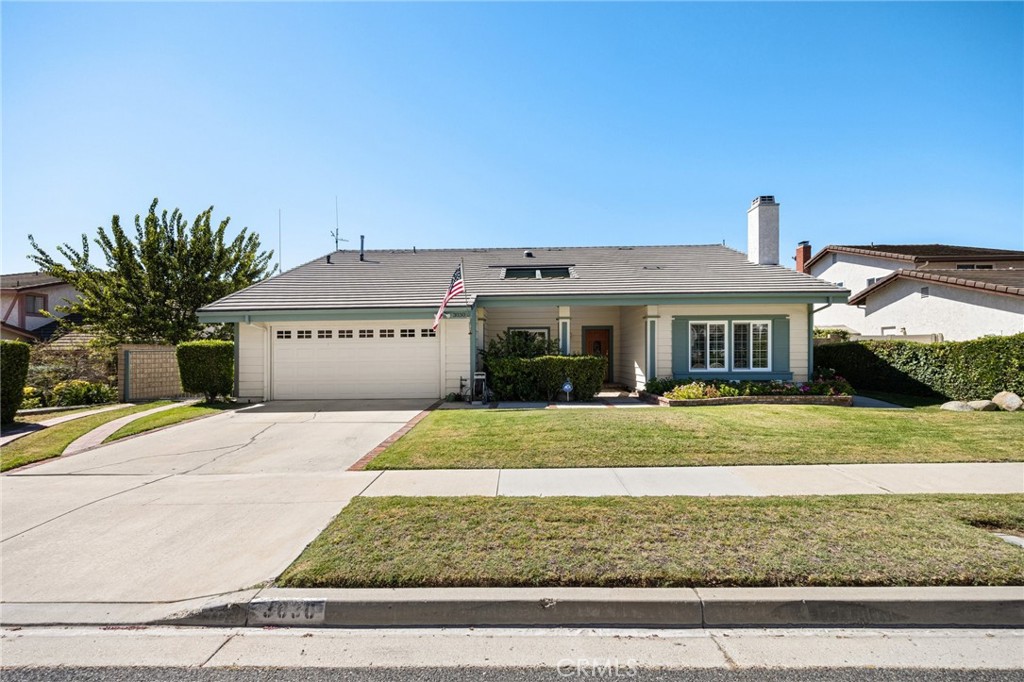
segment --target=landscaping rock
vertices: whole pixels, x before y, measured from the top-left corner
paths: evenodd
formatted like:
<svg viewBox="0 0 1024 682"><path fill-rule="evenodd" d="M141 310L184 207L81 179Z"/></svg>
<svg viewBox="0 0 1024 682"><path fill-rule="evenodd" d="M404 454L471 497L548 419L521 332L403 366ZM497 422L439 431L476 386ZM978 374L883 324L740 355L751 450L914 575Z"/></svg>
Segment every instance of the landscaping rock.
<svg viewBox="0 0 1024 682"><path fill-rule="evenodd" d="M950 401L941 405L940 409L945 410L963 412L974 411L972 407L963 401Z"/></svg>
<svg viewBox="0 0 1024 682"><path fill-rule="evenodd" d="M990 400L974 400L967 403L970 408L976 411L998 411L1000 408L996 403Z"/></svg>
<svg viewBox="0 0 1024 682"><path fill-rule="evenodd" d="M1000 409L1007 411L1016 411L1021 410L1024 405L1024 401L1015 393L1007 391L1002 391L994 396L992 400Z"/></svg>

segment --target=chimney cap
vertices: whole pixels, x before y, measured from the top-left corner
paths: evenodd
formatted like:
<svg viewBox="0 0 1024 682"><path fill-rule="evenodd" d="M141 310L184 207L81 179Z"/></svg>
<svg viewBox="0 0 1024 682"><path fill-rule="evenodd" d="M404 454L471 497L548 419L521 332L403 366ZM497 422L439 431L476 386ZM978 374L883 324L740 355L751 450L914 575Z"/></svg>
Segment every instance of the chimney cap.
<svg viewBox="0 0 1024 682"><path fill-rule="evenodd" d="M799 242L798 241L798 246L809 246L810 244L811 243L807 240L803 240Z"/></svg>
<svg viewBox="0 0 1024 682"><path fill-rule="evenodd" d="M752 206L756 206L760 204L774 204L776 203L774 195L761 195L752 199Z"/></svg>

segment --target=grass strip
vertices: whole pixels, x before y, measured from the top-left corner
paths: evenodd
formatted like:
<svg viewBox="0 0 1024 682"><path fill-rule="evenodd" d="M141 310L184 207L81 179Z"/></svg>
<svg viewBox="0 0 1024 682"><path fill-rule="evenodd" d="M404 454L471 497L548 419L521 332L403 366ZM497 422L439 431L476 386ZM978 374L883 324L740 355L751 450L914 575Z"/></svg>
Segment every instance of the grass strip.
<svg viewBox="0 0 1024 682"><path fill-rule="evenodd" d="M890 410L794 405L724 406L606 410L436 410L368 465L367 469L516 468L802 464L855 463L1017 461L1024 459L1019 444L1024 441L1024 413L990 412L957 413L934 410Z"/></svg>
<svg viewBox="0 0 1024 682"><path fill-rule="evenodd" d="M36 424L40 422L55 418L91 412L108 407L110 405L104 404L79 409L56 411L47 413L27 414L19 414L16 418L16 423Z"/></svg>
<svg viewBox="0 0 1024 682"><path fill-rule="evenodd" d="M155 429L214 414L240 406L233 403L199 403L201 404L184 406L142 417L126 425L104 440L105 443L114 441Z"/></svg>
<svg viewBox="0 0 1024 682"><path fill-rule="evenodd" d="M70 443L97 427L115 419L170 403L172 401L159 401L105 412L89 417L85 417L47 428L18 439L0 449L0 471L5 471L39 461L59 456Z"/></svg>
<svg viewBox="0 0 1024 682"><path fill-rule="evenodd" d="M277 584L290 587L562 586L861 586L1024 585L1024 551L994 536L986 527L1020 533L1024 528L1024 495L869 496L744 498L567 498L355 498L281 576Z"/></svg>

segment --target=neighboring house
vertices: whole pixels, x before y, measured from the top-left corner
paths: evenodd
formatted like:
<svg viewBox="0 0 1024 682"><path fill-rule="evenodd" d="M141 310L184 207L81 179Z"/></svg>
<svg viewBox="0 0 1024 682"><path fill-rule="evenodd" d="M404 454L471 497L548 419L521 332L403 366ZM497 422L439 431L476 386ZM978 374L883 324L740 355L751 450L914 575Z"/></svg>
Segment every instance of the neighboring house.
<svg viewBox="0 0 1024 682"><path fill-rule="evenodd" d="M802 242L797 248L795 269L854 291L848 305L834 305L815 316L815 326L845 328L859 335L901 335L916 336L939 335L946 340L964 340L989 335L1009 335L1024 331L1024 298L1020 295L1024 281L1024 251L933 244L909 245L828 246L811 258L809 244Z"/></svg>
<svg viewBox="0 0 1024 682"><path fill-rule="evenodd" d="M56 310L56 306L62 306L76 299L78 294L74 288L61 280L38 272L7 274L0 276L0 309L2 313L2 338L34 342L42 340L49 341L57 331L58 325L54 317L61 318L64 314ZM43 312L49 312L53 317L47 316Z"/></svg>
<svg viewBox="0 0 1024 682"><path fill-rule="evenodd" d="M812 324L814 307L847 301L848 290L778 266L778 205L771 196L757 197L748 213L749 256L721 245L350 251L335 252L221 299L199 310L200 321L235 323L237 395L243 399L438 397L459 392L479 368L477 351L500 333L525 329L557 340L562 353L606 355L610 360L608 382L642 389L648 377L683 376L712 378L806 380L812 372ZM431 330L433 318L454 270L463 262L466 294L452 301L436 332Z"/></svg>

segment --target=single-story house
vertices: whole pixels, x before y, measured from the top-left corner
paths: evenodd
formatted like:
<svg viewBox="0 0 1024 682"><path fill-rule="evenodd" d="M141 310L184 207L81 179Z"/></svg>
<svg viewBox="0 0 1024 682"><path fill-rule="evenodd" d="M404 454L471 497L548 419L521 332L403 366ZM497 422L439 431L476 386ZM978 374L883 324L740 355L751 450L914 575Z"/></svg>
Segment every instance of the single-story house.
<svg viewBox="0 0 1024 682"><path fill-rule="evenodd" d="M796 270L851 290L854 294L847 305L833 306L816 317L815 326L842 328L863 336L903 335L953 340L966 340L992 334L1001 335L1020 333L1024 327L1024 308L1019 297L999 287L1002 283L1014 289L1024 269L1024 251L943 244L859 245L828 245L813 256L808 242L801 242L795 254ZM952 279L979 284L952 284Z"/></svg>
<svg viewBox="0 0 1024 682"><path fill-rule="evenodd" d="M235 324L237 395L242 400L407 397L436 398L461 391L478 369L478 351L502 332L525 329L557 340L562 354L602 354L610 358L607 381L641 389L649 377L680 376L734 379L806 380L812 372L812 329L815 310L847 301L849 290L778 265L778 205L772 196L757 197L748 212L749 255L722 245L338 251L220 299L199 310L200 321ZM451 301L436 331L432 329L434 315L456 268L462 263L466 293Z"/></svg>
<svg viewBox="0 0 1024 682"><path fill-rule="evenodd" d="M65 317L55 309L78 298L76 289L57 278L38 272L0 274L0 306L3 312L0 337L5 340L20 340L29 342L48 341L59 332L59 326L55 318Z"/></svg>

